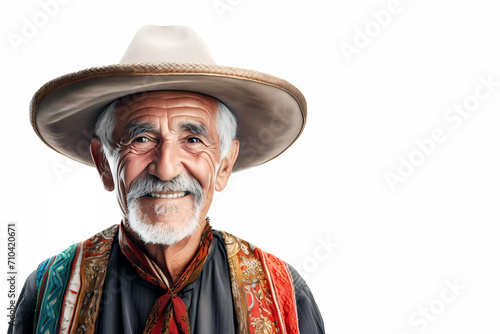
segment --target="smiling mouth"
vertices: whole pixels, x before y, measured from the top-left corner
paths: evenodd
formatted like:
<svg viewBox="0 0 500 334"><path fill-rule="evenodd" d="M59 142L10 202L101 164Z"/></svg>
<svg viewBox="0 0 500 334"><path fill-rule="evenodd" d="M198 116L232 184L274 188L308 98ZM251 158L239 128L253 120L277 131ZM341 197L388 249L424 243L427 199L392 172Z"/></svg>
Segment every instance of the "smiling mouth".
<svg viewBox="0 0 500 334"><path fill-rule="evenodd" d="M183 197L189 194L189 192L187 191L182 191L180 192L165 193L153 192L147 195L154 198L178 198Z"/></svg>

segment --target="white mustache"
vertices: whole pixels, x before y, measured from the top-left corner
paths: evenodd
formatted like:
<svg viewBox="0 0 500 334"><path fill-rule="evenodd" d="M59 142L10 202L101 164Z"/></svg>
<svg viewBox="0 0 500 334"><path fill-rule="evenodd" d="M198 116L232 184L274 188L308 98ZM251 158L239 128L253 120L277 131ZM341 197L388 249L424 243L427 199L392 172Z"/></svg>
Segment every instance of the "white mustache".
<svg viewBox="0 0 500 334"><path fill-rule="evenodd" d="M197 179L184 172L181 174L168 181L163 181L152 175L151 175L135 180L131 183L129 191L127 195L127 204L143 196L149 195L153 192L176 192L187 191L193 198L196 205L202 204L204 195L202 187L201 186Z"/></svg>

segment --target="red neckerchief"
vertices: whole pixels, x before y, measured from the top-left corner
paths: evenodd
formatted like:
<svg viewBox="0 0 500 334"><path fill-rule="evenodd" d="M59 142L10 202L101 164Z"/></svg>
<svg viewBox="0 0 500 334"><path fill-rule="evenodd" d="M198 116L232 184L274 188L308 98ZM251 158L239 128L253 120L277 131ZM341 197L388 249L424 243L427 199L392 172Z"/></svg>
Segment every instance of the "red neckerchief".
<svg viewBox="0 0 500 334"><path fill-rule="evenodd" d="M207 218L207 223L201 237L199 247L194 257L181 276L172 288L168 287L161 271L157 265L151 260L138 248L127 234L122 223L120 227L119 238L119 242L122 252L131 263L138 273L140 278L162 288L166 293L159 298L155 303L149 314L143 334L161 334L165 333L172 334L184 333L189 334L190 330L188 311L183 301L177 295L183 288L197 279L201 272L213 242L213 232Z"/></svg>

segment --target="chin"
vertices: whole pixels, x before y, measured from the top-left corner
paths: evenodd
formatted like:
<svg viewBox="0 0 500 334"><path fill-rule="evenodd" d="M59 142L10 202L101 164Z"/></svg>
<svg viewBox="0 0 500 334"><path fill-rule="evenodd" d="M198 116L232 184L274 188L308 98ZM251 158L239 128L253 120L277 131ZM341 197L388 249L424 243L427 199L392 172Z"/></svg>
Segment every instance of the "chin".
<svg viewBox="0 0 500 334"><path fill-rule="evenodd" d="M153 222L141 209L137 201L132 201L129 206L127 219L128 225L139 237L145 243L171 246L192 235L200 226L200 210L196 207L187 215L177 212L171 208L154 208L154 213L151 215L155 218Z"/></svg>

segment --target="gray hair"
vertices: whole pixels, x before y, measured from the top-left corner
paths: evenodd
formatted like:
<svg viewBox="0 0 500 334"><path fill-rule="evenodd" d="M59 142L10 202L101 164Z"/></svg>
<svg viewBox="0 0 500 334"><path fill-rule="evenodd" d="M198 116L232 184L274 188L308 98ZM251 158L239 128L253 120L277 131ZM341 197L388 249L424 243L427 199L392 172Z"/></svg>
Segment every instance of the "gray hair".
<svg viewBox="0 0 500 334"><path fill-rule="evenodd" d="M116 122L116 99L103 110L96 123L95 128L96 135L101 141L103 150L108 160L113 163L117 160L119 152L115 149L113 141L112 135ZM221 161L225 158L232 145L232 140L236 138L237 132L237 122L236 118L226 105L219 101L217 107L216 125L219 137L219 151L221 155Z"/></svg>

